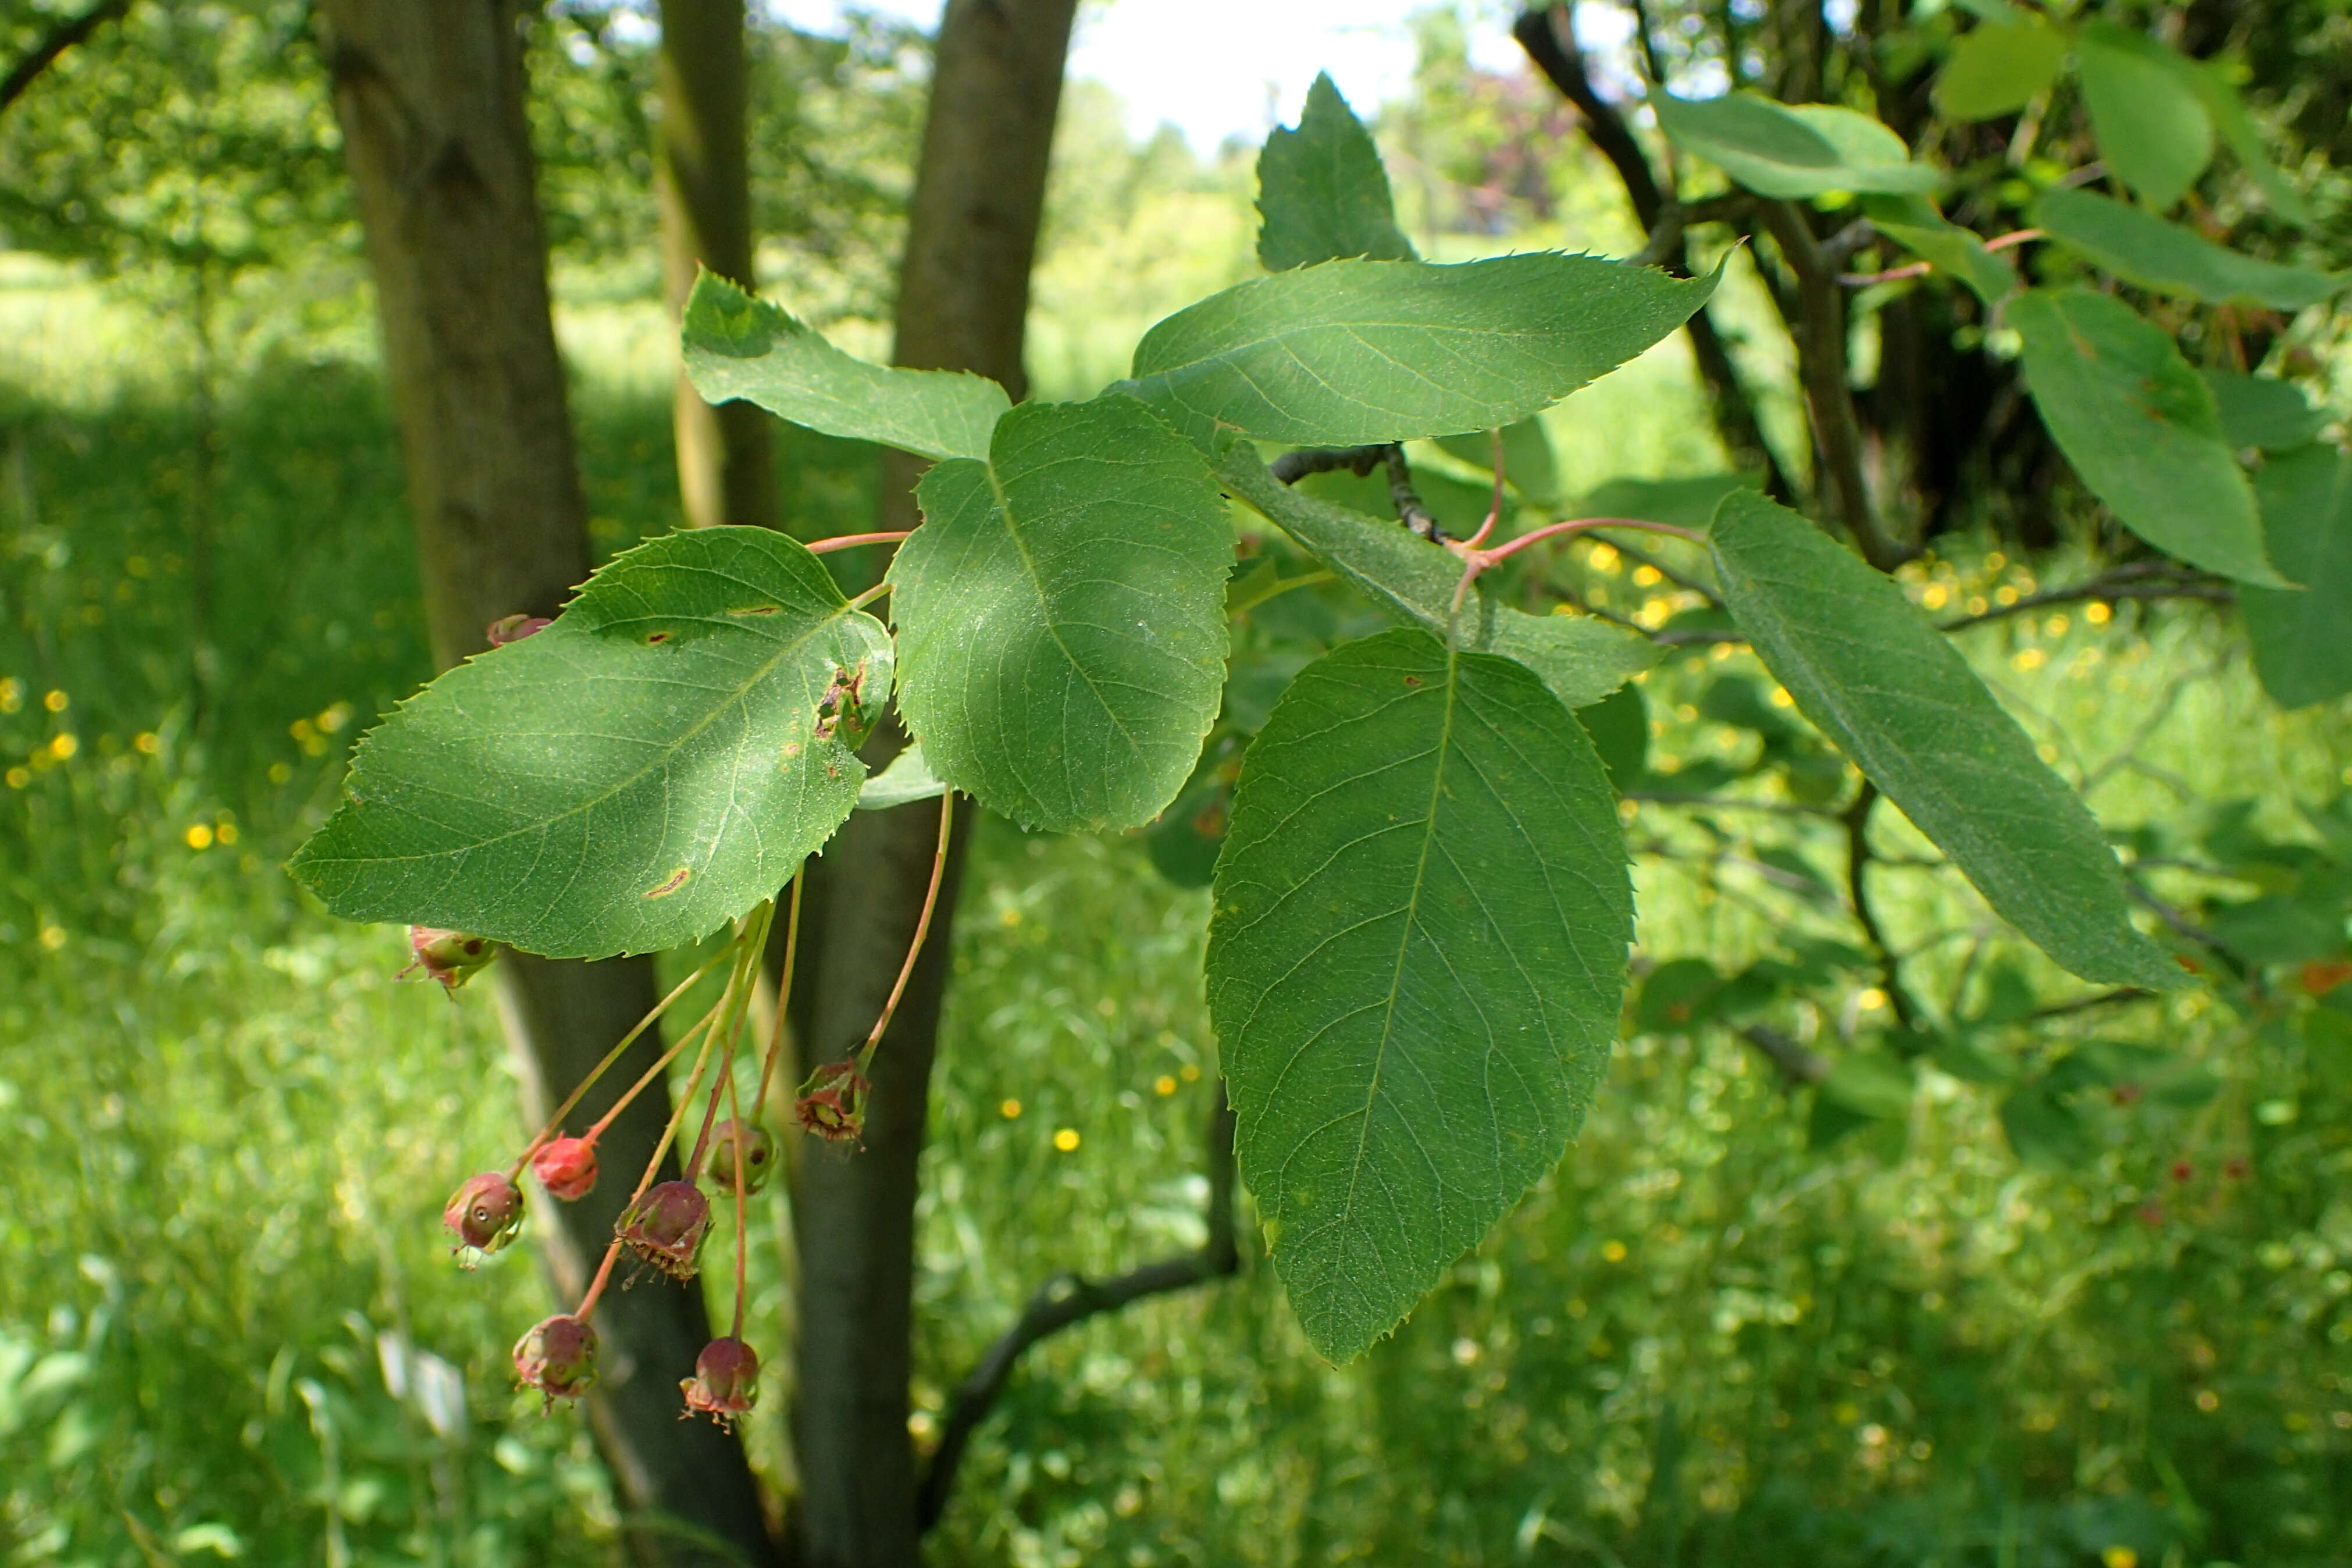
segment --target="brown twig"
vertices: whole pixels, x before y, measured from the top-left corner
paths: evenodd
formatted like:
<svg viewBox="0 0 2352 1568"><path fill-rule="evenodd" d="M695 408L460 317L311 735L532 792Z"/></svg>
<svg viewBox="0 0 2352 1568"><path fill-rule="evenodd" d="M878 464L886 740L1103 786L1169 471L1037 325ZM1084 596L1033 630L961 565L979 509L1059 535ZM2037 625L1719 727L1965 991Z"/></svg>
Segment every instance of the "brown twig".
<svg viewBox="0 0 2352 1568"><path fill-rule="evenodd" d="M1842 814L1847 833L1848 895L1857 921L1878 959L1882 985L1899 1026L1906 1035L1919 1026L1919 1010L1902 981L1898 962L1880 923L1866 890L1866 869L1874 858L1869 843L1868 830L1871 813L1880 796L1877 787L1865 777L1853 803Z"/></svg>
<svg viewBox="0 0 2352 1568"><path fill-rule="evenodd" d="M1646 235L1655 235L1675 196L1670 189L1663 189L1622 110L1596 89L1585 59L1574 38L1566 5L1533 6L1515 21L1512 33L1532 62L1579 112L1586 136L1617 173L1637 222ZM1696 363L1709 391L1712 412L1727 446L1740 460L1763 470L1766 493L1785 504L1793 501L1795 487L1762 433L1755 405L1708 310L1704 306L1685 321ZM1679 277L1691 276L1680 227L1696 220L1696 206L1673 220L1677 232L1651 262Z"/></svg>
<svg viewBox="0 0 2352 1568"><path fill-rule="evenodd" d="M0 113L4 111L28 89L36 79L68 49L85 41L108 21L120 17L128 8L129 0L101 0L79 15L59 20L0 80Z"/></svg>
<svg viewBox="0 0 2352 1568"><path fill-rule="evenodd" d="M1800 379L1813 431L1822 487L1832 516L1848 530L1872 565L1887 572L1916 554L1885 532L1875 509L1865 475L1861 424L1850 387L1845 300L1838 279L1843 260L1868 235L1867 226L1859 224L1827 240L1816 238L1801 210L1786 200L1762 203L1759 213L1796 282L1794 308L1787 321L1798 349Z"/></svg>
<svg viewBox="0 0 2352 1568"><path fill-rule="evenodd" d="M2056 605L2089 601L2111 603L2131 600L2191 599L2226 605L2235 602L2235 595L2221 577L2174 566L2168 563L2137 563L2115 569L2084 583L2020 598L2016 602L1939 623L1938 630L1953 632Z"/></svg>
<svg viewBox="0 0 2352 1568"><path fill-rule="evenodd" d="M1831 1062L1788 1036L1765 1025L1748 1025L1738 1029L1738 1034L1781 1069L1788 1078L1796 1083L1819 1084L1826 1080L1831 1069Z"/></svg>
<svg viewBox="0 0 2352 1568"><path fill-rule="evenodd" d="M1368 478L1375 467L1386 467L1391 500L1404 526L1418 536L1437 542L1446 542L1446 534L1413 489L1410 469L1400 443L1385 443L1339 448L1302 448L1278 456L1268 469L1278 481L1288 486L1314 474L1343 471Z"/></svg>
<svg viewBox="0 0 2352 1568"><path fill-rule="evenodd" d="M1210 1190L1206 1214L1208 1238L1199 1249L1148 1264L1109 1279L1091 1280L1075 1273L1055 1276L1034 1293L1015 1324L997 1340L951 1396L939 1445L924 1472L918 1496L919 1529L927 1532L943 1514L970 1440L993 1407L1024 1353L1035 1343L1087 1319L1149 1298L1237 1274L1241 1266L1234 1215L1234 1115L1221 1079L1205 1135Z"/></svg>

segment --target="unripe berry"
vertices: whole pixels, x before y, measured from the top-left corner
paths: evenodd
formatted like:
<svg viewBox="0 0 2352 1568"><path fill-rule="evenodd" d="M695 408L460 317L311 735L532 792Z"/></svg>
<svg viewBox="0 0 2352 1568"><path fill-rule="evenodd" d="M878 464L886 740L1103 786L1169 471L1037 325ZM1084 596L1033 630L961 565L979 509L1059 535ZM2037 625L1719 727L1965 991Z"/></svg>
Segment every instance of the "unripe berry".
<svg viewBox="0 0 2352 1568"><path fill-rule="evenodd" d="M709 1342L698 1355L694 1376L680 1382L688 1412L709 1414L723 1427L730 1426L734 1418L749 1412L756 1403L759 1358L750 1346L738 1339L727 1336Z"/></svg>
<svg viewBox="0 0 2352 1568"><path fill-rule="evenodd" d="M528 1331L513 1349L513 1362L521 1385L540 1390L550 1406L556 1398L575 1399L595 1382L597 1341L593 1326L578 1317L563 1314L546 1319Z"/></svg>
<svg viewBox="0 0 2352 1568"><path fill-rule="evenodd" d="M648 1190L625 1209L615 1225L615 1235L652 1266L673 1279L683 1280L695 1276L698 1252L709 1228L710 1212L708 1201L694 1183L681 1180L659 1184Z"/></svg>
<svg viewBox="0 0 2352 1568"><path fill-rule="evenodd" d="M523 1194L503 1173L493 1171L478 1173L463 1184L445 1206L444 1224L460 1238L460 1250L469 1247L479 1253L495 1252L509 1243L520 1228L524 1209Z"/></svg>
<svg viewBox="0 0 2352 1568"><path fill-rule="evenodd" d="M489 624L486 630L487 640L495 647L520 640L551 624L551 618L522 614L506 616Z"/></svg>
<svg viewBox="0 0 2352 1568"><path fill-rule="evenodd" d="M710 1178L722 1194L734 1192L740 1163L742 1191L747 1194L760 1192L772 1173L776 1164L776 1145L773 1137L761 1126L729 1119L714 1127L709 1161Z"/></svg>
<svg viewBox="0 0 2352 1568"><path fill-rule="evenodd" d="M593 1143L583 1138L566 1136L551 1140L533 1153L530 1162L533 1172L551 1196L566 1201L576 1201L587 1195L594 1187L599 1171Z"/></svg>
<svg viewBox="0 0 2352 1568"><path fill-rule="evenodd" d="M862 1136L865 1099L871 1086L850 1062L823 1063L802 1086L795 1106L795 1115L803 1129L830 1142L856 1142Z"/></svg>
<svg viewBox="0 0 2352 1568"><path fill-rule="evenodd" d="M404 977L421 966L429 977L442 984L445 989L453 993L495 959L500 951L499 944L484 937L437 928L411 926L409 933L415 961L399 973Z"/></svg>

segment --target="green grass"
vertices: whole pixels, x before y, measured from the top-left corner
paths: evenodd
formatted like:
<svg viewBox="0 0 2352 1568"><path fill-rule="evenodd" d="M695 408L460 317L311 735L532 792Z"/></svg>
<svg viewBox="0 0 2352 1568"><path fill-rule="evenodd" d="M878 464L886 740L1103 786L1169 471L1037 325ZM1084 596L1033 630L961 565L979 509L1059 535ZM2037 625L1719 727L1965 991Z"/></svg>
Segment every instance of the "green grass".
<svg viewBox="0 0 2352 1568"><path fill-rule="evenodd" d="M515 1093L487 994L396 984L397 934L341 926L303 905L276 866L331 802L348 742L427 672L395 450L379 385L355 359L240 363L205 427L113 305L69 363L48 333L0 380L0 1551L23 1563L314 1562L335 1534L356 1563L618 1562L611 1503L576 1416L541 1419L511 1392L506 1346L542 1309L527 1247L461 1275L443 1253L436 1211L453 1181L513 1143ZM1931 1076L1908 1121L1810 1150L1807 1103L1727 1033L1634 1035L1570 1156L1394 1336L1350 1369L1328 1369L1306 1351L1258 1255L1238 1279L1090 1323L1034 1354L970 1457L937 1560L1013 1563L2340 1563L2352 1522L2352 1118L2279 1033L2193 999L2080 1025L2175 1046L2221 1074L2223 1095L2194 1114L2117 1106L2095 1117L2098 1159L2071 1175L2021 1171L1980 1089ZM1033 1289L1060 1270L1115 1271L1198 1240L1200 1131L1216 1058L1199 990L1205 899L1160 882L1135 841L1035 838L984 823L959 926L923 1213L918 1433ZM2258 700L2235 635L2202 610L2056 629L2047 617L1971 633L1970 652L2077 777L2115 754L2172 693L2175 705L2094 800L2116 826L2193 816L2180 798L2255 798L2272 832L2344 784L2352 730L2342 709L2281 718ZM1231 270L1245 226L1176 201L1046 265L1040 331L1040 387L1076 395L1120 371L1129 328ZM585 303L564 321L596 541L608 552L676 520L657 316ZM1642 808L1642 957L1744 961L1805 918L1721 849L1780 845L1836 868L1835 830ZM1676 350L1666 347L1551 416L1570 486L1716 465ZM1922 990L1949 992L1982 910L1937 872L1882 873L1897 941L1919 943ZM807 534L855 529L871 511L871 457L850 444L788 437L786 515ZM1707 679L1753 666L1740 655L1668 666L1646 679L1659 752L1687 764L1753 745L1696 712ZM459 1369L469 1415L446 1437L386 1384L387 1334ZM1878 1022L1858 975L1795 1026L1826 1050ZM2021 579L1964 551L1934 584L1958 600ZM1630 609L1654 596L1620 569L1564 566ZM786 1310L775 1250L763 1234L755 1307L772 1323ZM84 319L30 288L0 298L9 321ZM211 604L195 614L191 518L209 510ZM782 1400L751 1422L754 1454L781 1474ZM1105 255L1158 261L1143 279L1093 264ZM2045 995L2073 984L2018 954Z"/></svg>

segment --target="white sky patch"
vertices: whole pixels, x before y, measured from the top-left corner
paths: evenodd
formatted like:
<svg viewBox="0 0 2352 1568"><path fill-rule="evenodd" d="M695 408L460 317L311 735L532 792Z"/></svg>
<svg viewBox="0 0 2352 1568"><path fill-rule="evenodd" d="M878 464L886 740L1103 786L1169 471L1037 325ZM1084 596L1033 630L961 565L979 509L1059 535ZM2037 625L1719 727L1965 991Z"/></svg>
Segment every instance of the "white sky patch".
<svg viewBox="0 0 2352 1568"><path fill-rule="evenodd" d="M1069 65L1071 75L1105 82L1128 104L1133 131L1147 134L1163 122L1178 126L1196 151L1210 152L1230 137L1255 143L1274 123L1295 123L1317 72L1328 71L1352 105L1367 116L1408 89L1415 55L1407 18L1432 0L1114 0L1082 7ZM1471 58L1482 68L1516 72L1527 68L1524 56L1500 21L1479 20L1470 26ZM838 33L848 5L842 0L765 0L770 13L806 31ZM861 8L906 19L928 30L937 26L940 0L868 0ZM1583 6L1579 15L1601 23L1602 37L1587 39L1605 51L1622 38L1614 6ZM1596 30L1582 21L1580 34Z"/></svg>

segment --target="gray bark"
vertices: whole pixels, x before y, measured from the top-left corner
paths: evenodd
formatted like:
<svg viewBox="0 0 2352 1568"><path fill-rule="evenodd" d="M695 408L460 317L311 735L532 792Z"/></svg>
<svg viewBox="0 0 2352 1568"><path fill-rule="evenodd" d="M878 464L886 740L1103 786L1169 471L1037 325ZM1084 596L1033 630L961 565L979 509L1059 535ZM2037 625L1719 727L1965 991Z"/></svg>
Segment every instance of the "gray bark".
<svg viewBox="0 0 2352 1568"><path fill-rule="evenodd" d="M487 623L515 611L551 616L590 567L585 513L551 321L524 102L519 9L510 0L326 0L327 59L373 268L436 658L445 667L484 647ZM680 1422L678 1388L709 1331L699 1290L651 1283L608 1294L597 1312L604 1373L589 1410L643 1560L671 1564L776 1560L756 1488L738 1442L708 1424ZM528 1087L526 1110L534 1123L656 1000L649 960L578 963L509 956L497 967L501 1012ZM540 1226L559 1300L572 1305L604 1250L619 1201L653 1151L669 1103L651 1091L603 1137L599 1153L608 1173L595 1194L578 1205L546 1203L557 1223ZM651 1032L574 1117L583 1127L656 1052Z"/></svg>
<svg viewBox="0 0 2352 1568"><path fill-rule="evenodd" d="M795 1176L793 1209L801 1272L793 1432L801 1486L796 1540L810 1568L899 1568L919 1561L917 1461L908 1430L914 1215L929 1080L947 974L956 887L966 833L959 831L928 947L875 1064L873 1099L862 1152L805 1150ZM901 276L894 358L904 366L973 370L998 379L1017 397L1026 390L1021 360L1029 285L1075 0L950 0L937 41L933 88ZM856 816L812 870L793 1019L803 1068L847 1057L872 1026L910 939L934 857L940 805L925 803ZM912 527L915 463L892 457L885 461L880 527Z"/></svg>

